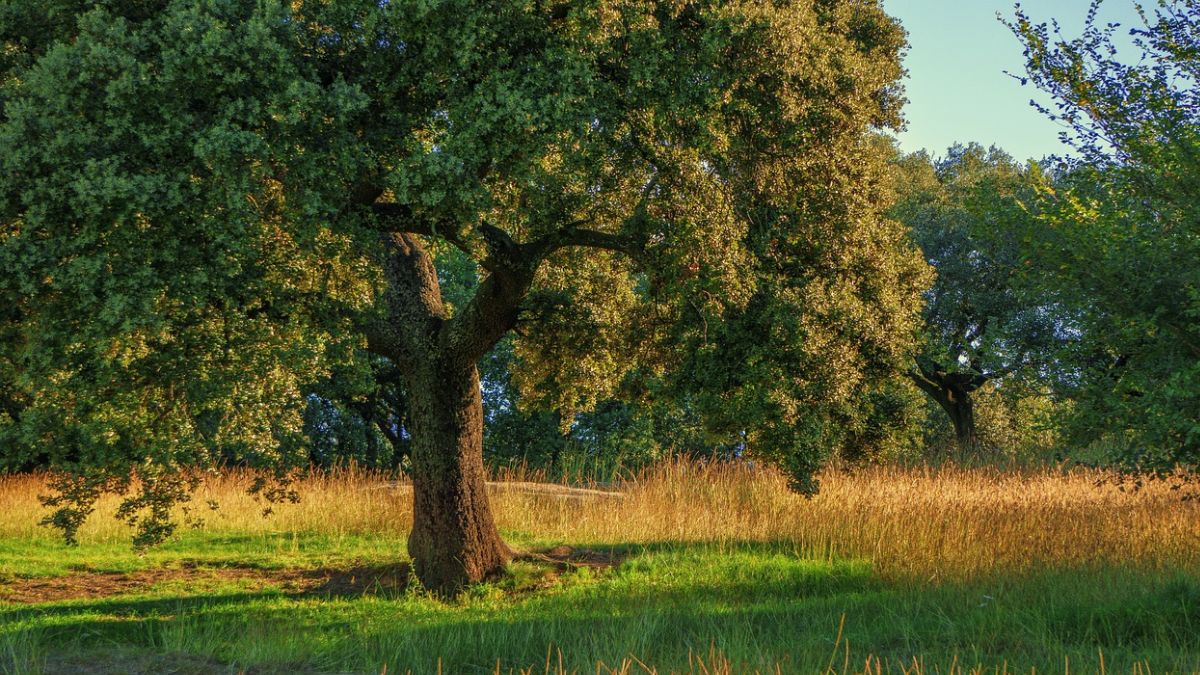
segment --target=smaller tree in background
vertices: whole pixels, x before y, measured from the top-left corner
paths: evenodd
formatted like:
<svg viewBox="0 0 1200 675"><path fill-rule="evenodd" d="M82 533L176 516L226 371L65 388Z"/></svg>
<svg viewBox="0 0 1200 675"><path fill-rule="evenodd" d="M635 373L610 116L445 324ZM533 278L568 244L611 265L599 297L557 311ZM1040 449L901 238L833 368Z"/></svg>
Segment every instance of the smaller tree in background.
<svg viewBox="0 0 1200 675"><path fill-rule="evenodd" d="M965 455L980 445L975 396L981 389L1036 373L1039 365L1045 365L1045 354L1060 337L1061 324L1052 305L1023 288L1020 238L1032 216L1025 205L1033 201L1041 174L1036 165L1022 166L1002 151L974 145L952 147L945 158L937 160L922 152L899 159L898 202L892 214L911 228L912 235L938 276L926 296L924 344L906 375L942 409L952 424L958 448Z"/></svg>

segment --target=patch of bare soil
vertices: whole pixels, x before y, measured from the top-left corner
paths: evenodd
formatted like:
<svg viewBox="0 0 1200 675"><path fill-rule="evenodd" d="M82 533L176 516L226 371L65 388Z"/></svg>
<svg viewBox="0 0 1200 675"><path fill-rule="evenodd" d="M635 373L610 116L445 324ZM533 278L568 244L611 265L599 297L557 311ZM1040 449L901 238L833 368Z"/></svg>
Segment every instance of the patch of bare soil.
<svg viewBox="0 0 1200 675"><path fill-rule="evenodd" d="M169 584L176 586L184 593L197 593L233 583L246 590L277 588L290 595L355 597L365 595L391 595L403 592L409 583L410 573L408 564L377 566L356 566L345 568L289 569L266 569L247 567L203 567L191 565L180 568L159 568L126 573L82 573L57 577L24 579L0 583L0 601L22 604L32 604L83 599L97 599L141 593Z"/></svg>
<svg viewBox="0 0 1200 675"><path fill-rule="evenodd" d="M562 545L545 551L524 553L517 556L518 560L547 563L553 564L556 568L563 571L585 567L595 569L609 569L617 566L628 556L627 552L607 550L597 550L573 547Z"/></svg>

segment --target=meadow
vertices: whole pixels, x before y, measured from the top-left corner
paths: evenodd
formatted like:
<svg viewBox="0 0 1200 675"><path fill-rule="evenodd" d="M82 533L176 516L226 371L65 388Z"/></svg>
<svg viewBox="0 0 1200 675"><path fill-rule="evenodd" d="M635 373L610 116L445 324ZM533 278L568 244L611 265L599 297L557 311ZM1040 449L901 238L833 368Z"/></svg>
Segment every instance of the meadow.
<svg viewBox="0 0 1200 675"><path fill-rule="evenodd" d="M370 472L341 470L305 477L301 503L276 506L271 515L244 493L253 476L233 471L208 479L192 506L204 516L161 547L134 553L126 527L111 518L116 502L105 500L70 548L39 524L42 477L0 477L0 673L739 673L1200 672L1200 505L1161 483L1123 491L1092 470L875 467L823 473L821 494L810 500L789 493L783 475L751 466L670 461L596 494L530 487L545 477L506 472L493 487L493 502L506 540L528 554L512 564L507 575L446 603L428 596L413 583L403 556L411 515L406 486Z"/></svg>

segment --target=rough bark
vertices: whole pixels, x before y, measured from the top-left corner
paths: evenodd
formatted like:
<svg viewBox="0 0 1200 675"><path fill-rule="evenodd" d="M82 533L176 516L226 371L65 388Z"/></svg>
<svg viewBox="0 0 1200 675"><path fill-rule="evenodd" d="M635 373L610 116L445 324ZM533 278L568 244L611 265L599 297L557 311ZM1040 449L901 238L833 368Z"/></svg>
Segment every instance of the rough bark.
<svg viewBox="0 0 1200 675"><path fill-rule="evenodd" d="M479 373L473 361L464 363L440 358L408 377L411 395L413 510L413 526L409 539L409 550L416 574L426 588L445 595L457 593L467 584L483 580L501 570L513 554L499 536L486 491L486 476L483 461L483 415Z"/></svg>
<svg viewBox="0 0 1200 675"><path fill-rule="evenodd" d="M432 259L416 236L405 233L386 234L384 270L388 282L382 298L382 316L367 330L370 349L392 360L402 372L408 395L407 421L411 432L411 458L413 478L413 525L409 540L409 551L417 577L426 588L440 595L453 596L466 585L483 580L501 571L513 554L498 534L488 498L483 460L483 420L482 397L477 361L516 321L516 305L523 299L531 277L492 272L482 285L474 301L452 320L445 308Z"/></svg>

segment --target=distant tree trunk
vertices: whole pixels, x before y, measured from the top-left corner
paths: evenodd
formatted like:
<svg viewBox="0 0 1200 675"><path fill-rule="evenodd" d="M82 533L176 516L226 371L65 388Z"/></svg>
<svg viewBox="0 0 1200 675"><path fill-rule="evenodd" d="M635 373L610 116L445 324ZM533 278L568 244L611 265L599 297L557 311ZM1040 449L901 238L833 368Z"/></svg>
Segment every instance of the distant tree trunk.
<svg viewBox="0 0 1200 675"><path fill-rule="evenodd" d="M910 379L942 408L949 418L954 429L957 448L962 456L968 456L977 450L980 444L976 423L972 394L989 380L983 376L926 369L919 369L909 373Z"/></svg>
<svg viewBox="0 0 1200 675"><path fill-rule="evenodd" d="M486 490L486 476L483 460L483 413L479 374L475 363L459 363L440 359L409 376L410 408L412 431L413 528L409 538L409 549L417 576L426 587L446 595L454 594L467 584L482 580L502 569L513 553L498 535Z"/></svg>
<svg viewBox="0 0 1200 675"><path fill-rule="evenodd" d="M373 426L375 426L371 420L365 420L364 429L365 429L366 447L364 462L371 470L376 470L379 468L380 442Z"/></svg>
<svg viewBox="0 0 1200 675"><path fill-rule="evenodd" d="M950 418L954 428L957 447L962 455L966 456L978 449L979 441L976 425L973 400L969 392L962 391L956 392L950 391L946 402L941 405Z"/></svg>
<svg viewBox="0 0 1200 675"><path fill-rule="evenodd" d="M389 441L393 450L388 468L392 473L399 474L402 470L405 458L410 458L411 450L411 445L396 432L391 434L385 434Z"/></svg>

